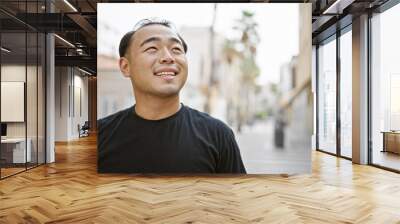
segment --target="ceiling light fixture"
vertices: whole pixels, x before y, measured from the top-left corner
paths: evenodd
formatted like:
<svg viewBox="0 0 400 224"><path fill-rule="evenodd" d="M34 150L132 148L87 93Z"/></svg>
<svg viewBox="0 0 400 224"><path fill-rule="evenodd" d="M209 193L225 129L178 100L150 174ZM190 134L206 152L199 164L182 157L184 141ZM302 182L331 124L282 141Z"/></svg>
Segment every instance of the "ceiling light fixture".
<svg viewBox="0 0 400 224"><path fill-rule="evenodd" d="M90 75L88 76L92 76L93 75L89 72L78 67L78 71L79 70L84 73Z"/></svg>
<svg viewBox="0 0 400 224"><path fill-rule="evenodd" d="M324 11L322 14L342 14L344 9L352 3L355 1L353 0L337 0L326 9Z"/></svg>
<svg viewBox="0 0 400 224"><path fill-rule="evenodd" d="M79 48L77 48L76 51L78 54L79 55L83 55L84 54L83 49Z"/></svg>
<svg viewBox="0 0 400 224"><path fill-rule="evenodd" d="M3 51L7 53L10 53L12 51L4 47L1 47L1 51Z"/></svg>
<svg viewBox="0 0 400 224"><path fill-rule="evenodd" d="M69 0L63 0L65 4L67 4L73 11L78 12L78 10L69 2L67 1Z"/></svg>
<svg viewBox="0 0 400 224"><path fill-rule="evenodd" d="M75 45L74 45L65 39L60 36L56 34L53 35L68 45L74 48L75 48Z"/></svg>

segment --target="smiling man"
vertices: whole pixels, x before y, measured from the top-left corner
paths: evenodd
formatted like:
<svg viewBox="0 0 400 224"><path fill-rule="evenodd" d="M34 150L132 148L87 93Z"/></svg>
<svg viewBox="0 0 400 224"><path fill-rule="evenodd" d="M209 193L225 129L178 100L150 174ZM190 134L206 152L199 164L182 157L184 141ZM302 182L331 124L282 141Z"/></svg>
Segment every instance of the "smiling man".
<svg viewBox="0 0 400 224"><path fill-rule="evenodd" d="M120 57L119 62L120 69L124 76L131 79L136 105L99 120L98 125L98 172L103 173L246 173L234 135L231 129L222 122L208 115L184 105L180 102L179 93L186 81L188 73L188 65L186 57L187 45L169 21L157 19L146 19L139 22L132 31L128 32L121 40L119 50Z"/></svg>

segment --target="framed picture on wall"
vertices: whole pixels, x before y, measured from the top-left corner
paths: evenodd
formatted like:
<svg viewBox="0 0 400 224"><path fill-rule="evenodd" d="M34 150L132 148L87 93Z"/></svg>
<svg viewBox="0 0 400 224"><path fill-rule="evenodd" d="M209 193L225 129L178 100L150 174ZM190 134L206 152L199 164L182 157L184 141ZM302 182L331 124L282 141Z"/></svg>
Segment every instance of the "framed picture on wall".
<svg viewBox="0 0 400 224"><path fill-rule="evenodd" d="M24 122L24 112L25 90L25 82L20 82L16 81L14 82L10 82L2 81L1 84L1 122Z"/></svg>

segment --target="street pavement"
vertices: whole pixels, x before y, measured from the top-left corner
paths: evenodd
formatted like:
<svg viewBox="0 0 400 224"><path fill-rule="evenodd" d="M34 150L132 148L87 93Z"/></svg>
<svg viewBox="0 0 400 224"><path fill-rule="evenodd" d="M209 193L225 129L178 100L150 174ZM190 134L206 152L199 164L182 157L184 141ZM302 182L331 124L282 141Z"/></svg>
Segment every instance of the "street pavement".
<svg viewBox="0 0 400 224"><path fill-rule="evenodd" d="M235 133L236 139L239 145L241 151L241 155L248 174L292 174L311 173L311 144L310 146L298 144L295 145L285 142L285 148L276 148L274 145L274 127L273 120L269 120L255 123L253 126L247 126L242 129L241 133Z"/></svg>

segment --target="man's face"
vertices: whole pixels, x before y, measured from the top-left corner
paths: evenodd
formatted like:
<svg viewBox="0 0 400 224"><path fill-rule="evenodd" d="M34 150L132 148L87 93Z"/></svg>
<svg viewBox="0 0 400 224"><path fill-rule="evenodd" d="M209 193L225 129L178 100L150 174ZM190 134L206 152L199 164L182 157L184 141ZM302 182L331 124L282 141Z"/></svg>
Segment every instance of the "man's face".
<svg viewBox="0 0 400 224"><path fill-rule="evenodd" d="M120 59L120 67L124 75L131 78L135 91L144 94L161 97L168 97L178 95L180 90L183 86L187 78L188 68L187 61L183 46L177 35L169 28L162 25L148 25L136 31L127 52L126 56Z"/></svg>

